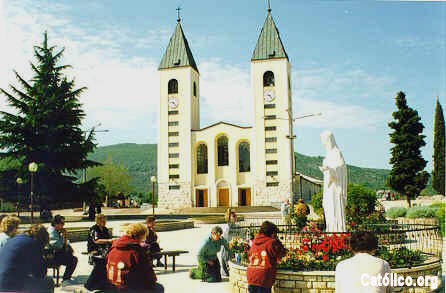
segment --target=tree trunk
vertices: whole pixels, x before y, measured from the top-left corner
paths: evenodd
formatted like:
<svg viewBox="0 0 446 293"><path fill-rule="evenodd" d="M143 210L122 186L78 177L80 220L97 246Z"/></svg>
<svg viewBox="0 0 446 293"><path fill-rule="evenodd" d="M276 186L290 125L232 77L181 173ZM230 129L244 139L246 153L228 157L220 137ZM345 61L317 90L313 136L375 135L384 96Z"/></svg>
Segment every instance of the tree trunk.
<svg viewBox="0 0 446 293"><path fill-rule="evenodd" d="M411 200L409 196L407 195L406 194L406 199L408 206L409 209L411 206Z"/></svg>

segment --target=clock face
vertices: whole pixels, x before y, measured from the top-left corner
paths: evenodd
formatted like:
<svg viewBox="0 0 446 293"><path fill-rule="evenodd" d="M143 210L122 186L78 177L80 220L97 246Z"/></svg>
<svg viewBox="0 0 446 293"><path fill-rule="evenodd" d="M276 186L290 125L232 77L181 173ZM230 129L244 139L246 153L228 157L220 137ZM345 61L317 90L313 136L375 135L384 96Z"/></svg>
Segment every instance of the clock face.
<svg viewBox="0 0 446 293"><path fill-rule="evenodd" d="M274 94L275 93L271 90L265 90L264 93L264 101L268 103L273 101L275 97Z"/></svg>
<svg viewBox="0 0 446 293"><path fill-rule="evenodd" d="M168 102L169 108L174 109L178 107L178 101L176 97L169 97Z"/></svg>

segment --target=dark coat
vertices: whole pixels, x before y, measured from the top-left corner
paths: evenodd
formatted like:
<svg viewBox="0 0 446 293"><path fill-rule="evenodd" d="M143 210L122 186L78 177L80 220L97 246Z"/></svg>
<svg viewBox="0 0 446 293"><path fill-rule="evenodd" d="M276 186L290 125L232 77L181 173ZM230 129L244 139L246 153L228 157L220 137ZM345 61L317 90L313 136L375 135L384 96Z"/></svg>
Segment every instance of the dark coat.
<svg viewBox="0 0 446 293"><path fill-rule="evenodd" d="M23 283L26 277L30 275L35 278L42 279L45 277L47 270L43 257L42 249L39 241L34 239L27 235L23 234L10 238L0 252L0 291L7 290L21 290L23 287Z"/></svg>
<svg viewBox="0 0 446 293"><path fill-rule="evenodd" d="M156 253L161 251L160 247L157 241L158 241L158 237L155 231L149 228L148 229L148 233L144 243L147 248L149 253L151 254Z"/></svg>
<svg viewBox="0 0 446 293"><path fill-rule="evenodd" d="M87 240L87 248L88 252L97 251L99 252L104 249L108 250L108 249L107 245L99 245L94 242L95 241L101 239L109 239L113 238L109 230L105 227L102 229L96 224L90 228Z"/></svg>

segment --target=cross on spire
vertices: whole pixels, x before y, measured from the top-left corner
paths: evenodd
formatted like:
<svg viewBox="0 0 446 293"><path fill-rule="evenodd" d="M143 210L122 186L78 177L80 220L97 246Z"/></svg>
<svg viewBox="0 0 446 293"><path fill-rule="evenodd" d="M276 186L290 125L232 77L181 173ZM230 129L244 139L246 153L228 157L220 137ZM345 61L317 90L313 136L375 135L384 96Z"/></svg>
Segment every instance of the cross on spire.
<svg viewBox="0 0 446 293"><path fill-rule="evenodd" d="M181 20L180 16L180 12L181 8L179 7L176 8L177 12L177 22L180 22Z"/></svg>
<svg viewBox="0 0 446 293"><path fill-rule="evenodd" d="M268 7L267 11L270 12L271 12L270 1L271 0L267 0L267 9Z"/></svg>

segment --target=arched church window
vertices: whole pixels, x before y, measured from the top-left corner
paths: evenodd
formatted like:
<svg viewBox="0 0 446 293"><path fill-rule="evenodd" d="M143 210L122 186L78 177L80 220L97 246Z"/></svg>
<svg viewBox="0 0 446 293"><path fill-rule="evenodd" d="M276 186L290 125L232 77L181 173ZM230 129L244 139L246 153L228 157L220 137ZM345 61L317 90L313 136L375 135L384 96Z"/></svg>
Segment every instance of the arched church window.
<svg viewBox="0 0 446 293"><path fill-rule="evenodd" d="M275 84L274 75L272 71L268 71L264 73L263 78L263 85L264 87L269 86L274 86Z"/></svg>
<svg viewBox="0 0 446 293"><path fill-rule="evenodd" d="M170 81L169 79L168 86L168 94L174 94L178 93L178 81L175 79L171 79Z"/></svg>
<svg viewBox="0 0 446 293"><path fill-rule="evenodd" d="M207 146L204 144L200 144L197 148L197 174L207 174L208 172L208 161L207 156L208 158L207 150Z"/></svg>
<svg viewBox="0 0 446 293"><path fill-rule="evenodd" d="M221 136L217 141L218 150L217 148L218 154L218 166L227 166L229 165L228 158L228 138L225 136Z"/></svg>
<svg viewBox="0 0 446 293"><path fill-rule="evenodd" d="M194 81L193 86L193 96L196 97L197 97L197 91L196 84Z"/></svg>
<svg viewBox="0 0 446 293"><path fill-rule="evenodd" d="M239 154L239 172L249 172L250 170L250 146L249 142L241 142L239 145L239 150L238 148Z"/></svg>

